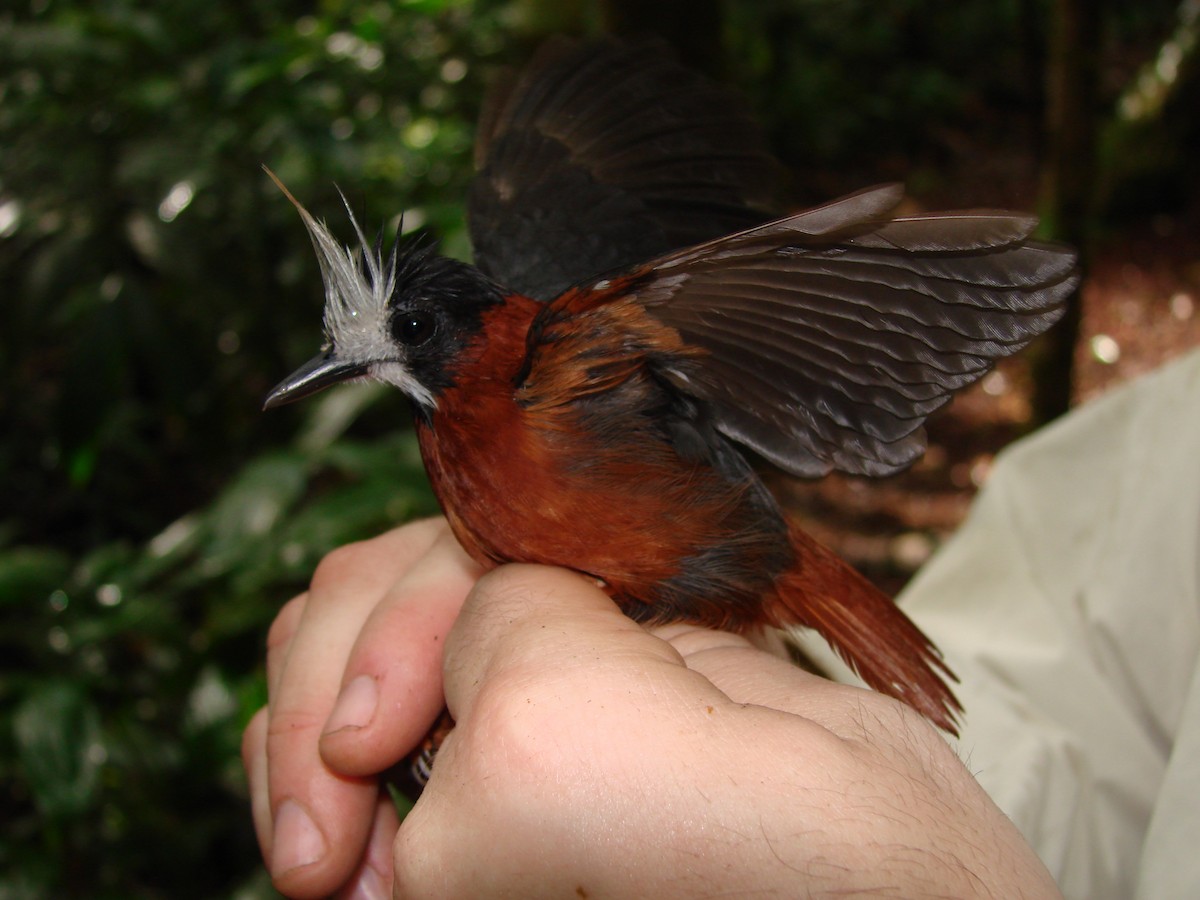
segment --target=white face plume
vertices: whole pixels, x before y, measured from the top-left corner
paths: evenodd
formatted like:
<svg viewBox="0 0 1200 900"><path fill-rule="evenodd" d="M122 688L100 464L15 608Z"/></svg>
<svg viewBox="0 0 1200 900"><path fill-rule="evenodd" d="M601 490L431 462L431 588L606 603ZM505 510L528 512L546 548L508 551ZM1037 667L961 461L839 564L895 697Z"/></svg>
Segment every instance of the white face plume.
<svg viewBox="0 0 1200 900"><path fill-rule="evenodd" d="M275 388L268 397L266 406L276 406L308 395L334 382L354 377L370 377L393 384L419 404L431 408L437 405L433 394L412 375L406 364L404 349L392 338L390 301L395 290L397 253L395 245L385 260L380 245L371 247L343 194L342 198L359 243L358 248L341 245L325 226L311 215L268 168L267 173L298 211L309 234L318 259L325 290L324 325L325 339L322 354Z"/></svg>

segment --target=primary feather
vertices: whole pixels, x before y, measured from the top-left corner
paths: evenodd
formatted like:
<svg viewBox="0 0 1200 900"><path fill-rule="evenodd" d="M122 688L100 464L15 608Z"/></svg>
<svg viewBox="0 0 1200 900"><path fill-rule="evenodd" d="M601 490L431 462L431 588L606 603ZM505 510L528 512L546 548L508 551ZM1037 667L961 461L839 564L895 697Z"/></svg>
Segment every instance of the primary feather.
<svg viewBox="0 0 1200 900"><path fill-rule="evenodd" d="M885 213L900 197L896 186L885 186L651 262L627 276L628 289L651 314L704 354L669 374L678 388L705 404L720 430L795 476L816 477L835 469L854 474L887 475L908 465L925 450L923 419L947 402L954 391L982 377L999 358L1014 353L1056 322L1077 279L1072 252L1028 239L1036 220L1010 213L982 211L890 218Z"/></svg>

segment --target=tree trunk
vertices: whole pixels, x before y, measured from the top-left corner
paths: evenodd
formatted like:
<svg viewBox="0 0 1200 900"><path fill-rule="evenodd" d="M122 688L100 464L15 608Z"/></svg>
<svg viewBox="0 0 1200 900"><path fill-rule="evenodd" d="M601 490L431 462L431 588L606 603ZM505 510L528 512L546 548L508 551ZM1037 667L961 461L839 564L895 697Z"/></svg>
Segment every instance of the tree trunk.
<svg viewBox="0 0 1200 900"><path fill-rule="evenodd" d="M1098 75L1103 12L1102 0L1054 0L1047 58L1046 85L1047 106L1046 111L1047 158L1043 168L1042 208L1056 235L1078 247L1083 263L1095 195ZM1070 299L1065 317L1043 340L1035 369L1034 413L1041 423L1065 412L1071 403L1075 347L1080 335L1081 299L1077 291Z"/></svg>

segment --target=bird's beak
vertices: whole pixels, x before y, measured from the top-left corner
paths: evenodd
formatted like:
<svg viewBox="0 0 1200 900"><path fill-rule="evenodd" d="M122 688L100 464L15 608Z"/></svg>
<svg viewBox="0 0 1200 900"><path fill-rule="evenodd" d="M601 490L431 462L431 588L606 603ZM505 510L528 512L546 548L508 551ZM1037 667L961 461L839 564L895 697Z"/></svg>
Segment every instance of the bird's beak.
<svg viewBox="0 0 1200 900"><path fill-rule="evenodd" d="M350 379L367 375L368 369L366 364L339 360L331 350L311 359L272 389L263 403L263 410L280 406L309 396L337 383Z"/></svg>

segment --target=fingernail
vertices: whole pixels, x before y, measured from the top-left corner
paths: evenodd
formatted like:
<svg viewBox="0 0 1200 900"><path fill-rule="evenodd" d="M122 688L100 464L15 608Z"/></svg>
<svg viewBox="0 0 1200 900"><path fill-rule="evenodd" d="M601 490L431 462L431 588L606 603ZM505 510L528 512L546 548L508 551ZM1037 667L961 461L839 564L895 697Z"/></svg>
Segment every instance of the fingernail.
<svg viewBox="0 0 1200 900"><path fill-rule="evenodd" d="M351 891L346 895L345 900L388 900L392 894L391 890L387 887L379 873L369 866L364 866Z"/></svg>
<svg viewBox="0 0 1200 900"><path fill-rule="evenodd" d="M343 689L327 722L324 733L329 734L348 728L362 728L369 724L373 718L378 702L378 684L372 676L363 675L355 678Z"/></svg>
<svg viewBox="0 0 1200 900"><path fill-rule="evenodd" d="M293 869L313 864L323 857L327 849L326 840L305 809L296 801L289 799L282 802L276 812L271 868L272 877L277 877Z"/></svg>

